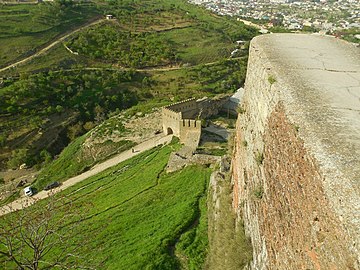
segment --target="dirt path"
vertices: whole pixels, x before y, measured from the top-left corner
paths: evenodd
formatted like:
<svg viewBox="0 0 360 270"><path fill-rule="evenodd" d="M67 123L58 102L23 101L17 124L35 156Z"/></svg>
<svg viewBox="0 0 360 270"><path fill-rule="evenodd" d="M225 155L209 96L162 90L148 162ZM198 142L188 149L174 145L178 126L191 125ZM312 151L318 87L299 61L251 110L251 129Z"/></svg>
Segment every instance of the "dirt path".
<svg viewBox="0 0 360 270"><path fill-rule="evenodd" d="M37 52L23 59L16 62L5 67L0 69L0 73L9 69L25 63L43 54L52 48L56 45L63 41L70 36L84 29L85 28L98 24L105 21L105 19L101 19L94 21L84 25L68 33L54 41L44 48Z"/></svg>
<svg viewBox="0 0 360 270"><path fill-rule="evenodd" d="M183 66L179 65L173 66L168 66L148 67L140 68L134 69L134 68L118 66L119 67L86 67L79 69L81 68L75 68L56 70L52 70L53 73L61 72L68 71L66 72L72 71L76 71L87 70L91 71L102 70L110 71L127 70L134 70L138 72L145 72L168 71L184 69L190 69L195 67L199 65L208 66L214 65L218 63L223 60L219 60L215 61L202 64L199 64L191 66ZM233 61L245 58L242 56L238 57L230 58L227 60L233 60Z"/></svg>
<svg viewBox="0 0 360 270"><path fill-rule="evenodd" d="M133 148L135 151L134 153L130 150L125 151L114 157L102 163L96 165L89 170L77 176L71 178L63 182L61 186L50 191L41 191L35 195L31 197L22 197L13 202L6 205L0 208L0 216L29 206L37 201L48 197L52 194L59 192L68 188L86 179L91 176L95 175L105 170L137 155L158 145L162 144L166 144L170 142L172 138L172 135L165 136L161 134L139 144Z"/></svg>

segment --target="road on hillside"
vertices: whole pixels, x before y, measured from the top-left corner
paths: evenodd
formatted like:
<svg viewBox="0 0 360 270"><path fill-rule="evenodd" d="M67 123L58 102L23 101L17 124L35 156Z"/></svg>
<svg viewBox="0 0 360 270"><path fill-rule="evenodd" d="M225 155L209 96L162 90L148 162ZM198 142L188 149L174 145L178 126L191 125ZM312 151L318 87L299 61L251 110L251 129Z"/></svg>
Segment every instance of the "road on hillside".
<svg viewBox="0 0 360 270"><path fill-rule="evenodd" d="M70 178L63 182L61 186L50 191L41 191L33 196L31 197L22 197L0 208L0 216L18 210L25 208L38 201L48 197L55 193L59 192L68 188L82 181L107 169L120 163L137 155L158 145L165 144L169 143L172 139L172 135L165 136L162 134L154 137L137 145L131 149L123 152L117 155L116 156L96 165L89 170L77 176Z"/></svg>
<svg viewBox="0 0 360 270"><path fill-rule="evenodd" d="M105 21L105 19L98 19L98 20L88 23L68 33L54 41L44 48L25 58L16 62L5 67L0 69L0 73L9 69L25 63L33 59L34 58L39 56L43 54L56 45L63 41L70 36L84 29L85 28L98 24Z"/></svg>

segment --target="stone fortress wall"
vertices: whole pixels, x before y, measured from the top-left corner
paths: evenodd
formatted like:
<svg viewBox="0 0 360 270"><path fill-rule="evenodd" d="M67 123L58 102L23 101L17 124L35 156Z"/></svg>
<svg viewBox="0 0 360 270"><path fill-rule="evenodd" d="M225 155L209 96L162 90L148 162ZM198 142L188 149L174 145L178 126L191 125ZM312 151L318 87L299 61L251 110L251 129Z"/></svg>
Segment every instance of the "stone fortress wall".
<svg viewBox="0 0 360 270"><path fill-rule="evenodd" d="M271 269L281 270L304 269L360 269L360 124L359 120L360 102L360 56L359 49L344 41L324 36L292 34L273 34L257 37L251 42L244 96L240 105L242 113L238 116L232 165L233 177L233 205L239 217L244 220L246 234L250 237L253 247L253 260L249 268L254 270Z"/></svg>
<svg viewBox="0 0 360 270"><path fill-rule="evenodd" d="M199 143L201 134L201 120L197 120L199 113L198 105L195 99L193 98L179 102L178 102L162 108L163 131L166 135L173 134L179 138L180 142L188 146L197 147Z"/></svg>

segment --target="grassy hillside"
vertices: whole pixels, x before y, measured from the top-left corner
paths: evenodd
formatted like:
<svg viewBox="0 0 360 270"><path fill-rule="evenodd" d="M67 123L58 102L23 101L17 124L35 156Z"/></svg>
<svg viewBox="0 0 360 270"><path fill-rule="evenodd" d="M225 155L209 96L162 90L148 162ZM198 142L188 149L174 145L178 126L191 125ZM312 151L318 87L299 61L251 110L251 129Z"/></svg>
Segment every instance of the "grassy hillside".
<svg viewBox="0 0 360 270"><path fill-rule="evenodd" d="M87 133L69 144L61 153L58 158L44 167L38 175L35 187L39 190L41 190L48 184L55 181L60 181L60 182L87 170L96 163L114 154L121 152L130 148L135 144L130 141L124 141L114 142L109 140L95 146L101 149L101 155L97 154L95 158L91 152L96 152L96 148L89 151L84 145Z"/></svg>
<svg viewBox="0 0 360 270"><path fill-rule="evenodd" d="M76 246L76 253L81 255L79 265L86 265L90 262L92 267L100 269L180 269L179 257L183 258L182 264L190 265L192 269L200 269L205 259L207 243L207 217L205 201L210 170L206 168L195 166L189 167L179 172L168 174L164 172L170 152L175 145L161 147L143 153L106 171L88 179L66 190L65 194L72 203L71 210L66 208L67 214L78 212L83 213L79 225L72 231L67 231L74 220L68 219L68 226L60 228L58 232L65 235L69 233L71 237L67 243L63 243L64 247L70 245L69 250ZM51 261L52 257L56 256L56 248L45 257L43 261ZM43 207L44 200L33 207ZM59 216L63 216L62 208L56 212Z"/></svg>
<svg viewBox="0 0 360 270"><path fill-rule="evenodd" d="M52 3L14 5L6 5L0 4L0 67L15 60L30 54L42 46L60 35L69 31L99 16L99 13L95 6L90 4L64 4L64 1L56 1Z"/></svg>
<svg viewBox="0 0 360 270"><path fill-rule="evenodd" d="M67 143L91 128L96 124L106 119L109 112L127 108L137 103L137 98L135 93L129 89L128 82L134 84L136 80L134 72L128 71L118 71L114 72L98 71L88 71L72 73L61 72L40 73L25 77L0 89L0 108L1 112L0 137L3 148L0 151L0 156L11 156L6 165L11 168L15 168L24 162L30 166L42 161L40 153L44 149L52 155L57 154ZM28 153L22 157L15 151L22 149Z"/></svg>
<svg viewBox="0 0 360 270"><path fill-rule="evenodd" d="M246 72L247 50L241 50L237 59L229 58L230 52L238 47L235 40L249 40L256 34L255 30L232 18L217 16L204 9L181 0L145 0L97 1L92 3L82 4L59 0L54 2L28 5L7 6L1 9L0 16L10 15L9 19L0 20L0 29L8 29L2 34L17 44L31 46L24 48L18 53L13 48L14 43L0 42L8 52L7 55L13 59L40 49L42 45L60 34L94 18L99 14L113 14L116 18L87 28L74 34L44 54L24 64L0 74L5 79L0 81L0 169L18 168L24 162L29 166L45 164L61 152L64 147L77 138L112 115L125 109L132 108L129 112L133 114L149 111L154 107L187 98L209 96L221 93L231 93L243 84ZM36 38L23 42L19 39L26 37ZM40 39L37 35L41 33L45 35L46 39ZM16 26L20 27L18 33L12 29Z"/></svg>

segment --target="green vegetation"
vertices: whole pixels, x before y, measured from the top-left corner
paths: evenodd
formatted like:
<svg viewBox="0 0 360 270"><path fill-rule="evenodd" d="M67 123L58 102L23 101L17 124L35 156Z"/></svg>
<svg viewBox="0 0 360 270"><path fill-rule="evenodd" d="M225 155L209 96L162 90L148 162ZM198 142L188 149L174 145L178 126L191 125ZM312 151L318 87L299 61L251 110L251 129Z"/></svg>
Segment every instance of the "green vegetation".
<svg viewBox="0 0 360 270"><path fill-rule="evenodd" d="M246 109L241 105L239 105L236 110L239 114L244 114L246 111Z"/></svg>
<svg viewBox="0 0 360 270"><path fill-rule="evenodd" d="M234 129L236 124L237 116L228 112L220 111L217 115L210 118L210 121L214 124L220 123L229 129Z"/></svg>
<svg viewBox="0 0 360 270"><path fill-rule="evenodd" d="M275 77L272 75L271 74L268 78L268 82L269 82L271 86L277 81Z"/></svg>
<svg viewBox="0 0 360 270"><path fill-rule="evenodd" d="M352 28L348 29L343 29L335 32L335 36L338 36L350 42L356 43L360 43L360 39L356 37L356 35L360 35L360 31L359 28Z"/></svg>
<svg viewBox="0 0 360 270"><path fill-rule="evenodd" d="M252 247L250 239L246 237L243 224L239 218L232 207L232 188L229 174L225 174L222 178L218 177L216 187L210 189L209 198L214 198L214 193L215 191L218 199L216 204L212 201L208 201L209 229L209 252L205 267L207 269L243 269L252 259Z"/></svg>
<svg viewBox="0 0 360 270"><path fill-rule="evenodd" d="M155 107L192 97L212 96L222 93L231 93L244 83L247 61L247 50L242 50L238 59L228 59L231 51L238 47L235 41L240 40L248 41L256 34L256 30L234 19L217 16L204 9L180 0L134 0L83 2L60 1L29 5L3 6L0 12L0 29L6 29L4 35L6 50L1 50L7 58L2 58L1 66L32 54L58 38L85 24L100 18L100 14L113 14L115 19L101 22L85 28L71 35L45 53L27 62L2 73L0 83L0 169L17 168L24 163L28 166L45 167L37 184L40 188L48 182L56 179L60 180L85 170L103 158L114 153L117 146L122 150L130 147L131 142L107 143L107 134L98 133L105 137L98 139L104 143L97 145L100 155L99 159L90 158L78 144L85 138L78 138L110 117L126 109L126 118L139 112L147 113ZM57 160L56 157L70 142L75 142ZM69 164L69 156L78 158L76 164ZM226 151L222 148L213 150L219 154ZM71 53L67 47L77 54Z"/></svg>
<svg viewBox="0 0 360 270"><path fill-rule="evenodd" d="M69 73L65 71L42 73L27 76L0 89L0 109L3 113L0 116L1 121L0 128L1 135L5 138L7 148L2 148L1 153L11 153L11 158L8 163L9 167L16 167L23 163L30 165L44 161L40 154L44 148L53 155L59 152L58 144L55 140L63 144L78 137L98 123L104 121L109 113L127 108L137 103L136 93L129 89L128 83L136 80L134 71L117 71L113 72L103 71L80 71L76 73ZM8 130L13 130L12 134Z"/></svg>
<svg viewBox="0 0 360 270"><path fill-rule="evenodd" d="M20 165L29 161L28 152L28 150L26 149L17 149L12 151L11 157L8 161L7 163L9 168L16 168L20 166Z"/></svg>
<svg viewBox="0 0 360 270"><path fill-rule="evenodd" d="M98 26L85 30L79 34L67 44L68 47L81 55L85 55L90 57L90 59L102 61L127 67L137 67L165 65L175 61L175 52L172 48L170 40L156 33L136 33L121 31L120 27L112 24Z"/></svg>
<svg viewBox="0 0 360 270"><path fill-rule="evenodd" d="M226 154L228 149L227 148L227 143L225 142L220 143L220 142L206 142L204 143L196 149L196 152L200 154L205 154L217 156L222 156ZM212 134L214 134L213 132Z"/></svg>
<svg viewBox="0 0 360 270"><path fill-rule="evenodd" d="M270 28L269 27L269 31L273 33L290 33L293 31L282 26L275 26Z"/></svg>
<svg viewBox="0 0 360 270"><path fill-rule="evenodd" d="M254 196L258 199L262 199L264 192L264 190L262 186L260 185L256 187L253 192Z"/></svg>
<svg viewBox="0 0 360 270"><path fill-rule="evenodd" d="M236 40L250 41L257 31L233 19L214 15L210 12L181 0L136 0L77 2L59 0L59 1L28 5L0 6L0 66L4 66L40 50L53 41L79 27L100 18L100 14L113 14L115 19L87 27L73 34L40 56L2 73L0 83L0 169L15 168L22 164L43 166L34 185L40 190L49 182L61 181L86 170L101 160L131 147L133 142L125 140L115 142L110 139L112 132L130 137L120 118L108 118L125 110L121 115L125 118L135 116L137 112L147 113L155 107L191 97L213 96L224 93L231 93L244 83L247 61L247 50L242 50L238 58L228 59L231 51L237 48ZM70 230L71 240L57 247L44 258L50 260L70 245L78 249L80 263L89 261L97 269L202 269L208 251L206 201L207 187L210 169L199 166L190 166L179 172L168 174L164 171L172 148L179 148L174 145L154 149L87 179L63 192L69 198L72 207L58 207L55 214L59 218L76 211L83 213L80 221L70 217L67 224L58 229L60 234ZM226 146L221 143L215 147L211 146L213 153L222 154L226 153ZM11 268L16 267L8 262L2 267ZM71 224L79 221L80 225L73 229ZM39 202L35 207L42 207L46 202ZM14 193L10 200L14 199L19 193Z"/></svg>
<svg viewBox="0 0 360 270"><path fill-rule="evenodd" d="M257 165L259 166L263 164L264 158L264 156L262 152L257 152L255 156L255 160Z"/></svg>
<svg viewBox="0 0 360 270"><path fill-rule="evenodd" d="M193 269L200 269L205 257L207 245L207 216L205 204L205 199L210 170L199 166L192 166L176 173L166 174L164 171L168 158L173 146L167 146L145 152L106 171L90 178L66 190L63 194L68 197L69 203L55 211L58 217L64 216L66 210L66 216L70 216L66 224L56 232L64 235L68 228L73 228L70 233L72 237L65 243L58 246L45 256L43 261L51 261L61 250L63 246L68 248L77 247L77 254L81 254L78 265L88 265L87 261L99 269L179 269L179 262L176 256L178 252L187 256L188 265ZM71 218L71 213L82 213L80 221L75 216ZM46 202L42 201L32 207L41 207ZM72 227L72 222L80 222L78 227ZM11 268L8 262L7 266Z"/></svg>
<svg viewBox="0 0 360 270"><path fill-rule="evenodd" d="M131 148L135 143L128 141L120 141L116 143L109 140L99 144L93 145L91 147L84 147L85 140L88 136L85 134L72 142L63 150L57 159L43 168L37 178L35 183L35 187L41 190L48 184L55 181L62 181L79 174L87 170L98 162L102 161L103 159L115 154ZM100 153L98 149L101 149Z"/></svg>
<svg viewBox="0 0 360 270"><path fill-rule="evenodd" d="M43 3L35 5L0 5L0 66L19 58L24 57L35 51L60 35L65 33L91 20L99 14L96 8L90 4L74 3L70 1L58 1L51 3Z"/></svg>

